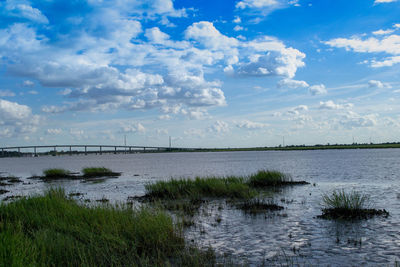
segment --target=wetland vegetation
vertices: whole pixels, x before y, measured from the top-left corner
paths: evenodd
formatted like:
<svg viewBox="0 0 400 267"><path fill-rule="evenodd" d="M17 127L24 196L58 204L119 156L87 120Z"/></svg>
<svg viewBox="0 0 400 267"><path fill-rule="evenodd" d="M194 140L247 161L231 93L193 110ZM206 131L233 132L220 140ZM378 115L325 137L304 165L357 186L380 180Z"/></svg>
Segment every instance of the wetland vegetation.
<svg viewBox="0 0 400 267"><path fill-rule="evenodd" d="M185 241L180 227L173 222L172 218L163 211L150 208L133 209L124 205L114 206L110 205L84 206L67 197L62 189L52 189L42 196L23 198L7 204L0 203L0 262L5 266L163 266L167 265L190 266L212 266L215 262L215 253L211 250L202 251L194 246L189 246Z"/></svg>
<svg viewBox="0 0 400 267"><path fill-rule="evenodd" d="M323 204L322 215L318 216L319 218L328 219L364 219L372 217L378 215L387 217L389 214L385 209L379 210L370 208L370 200L368 196L359 192L353 191L347 192L343 189L334 191L330 194L325 194L322 198Z"/></svg>
<svg viewBox="0 0 400 267"><path fill-rule="evenodd" d="M109 177L116 177L121 175L121 173L115 172L107 168L103 167L85 167L87 168L83 168L81 172L82 174L78 173L74 173L68 170L57 168L45 169L42 176L34 176L30 178L37 178L45 180L69 179L86 179L90 178Z"/></svg>

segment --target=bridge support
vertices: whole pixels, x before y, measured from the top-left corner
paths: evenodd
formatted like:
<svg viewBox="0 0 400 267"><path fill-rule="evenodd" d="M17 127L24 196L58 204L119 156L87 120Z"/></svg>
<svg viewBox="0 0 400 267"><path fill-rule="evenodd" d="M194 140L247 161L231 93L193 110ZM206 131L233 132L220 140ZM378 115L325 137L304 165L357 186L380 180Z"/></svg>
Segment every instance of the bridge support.
<svg viewBox="0 0 400 267"><path fill-rule="evenodd" d="M115 155L117 151L117 147L115 145L114 149L114 153Z"/></svg>
<svg viewBox="0 0 400 267"><path fill-rule="evenodd" d="M87 146L85 146L85 155L87 155Z"/></svg>
<svg viewBox="0 0 400 267"><path fill-rule="evenodd" d="M102 155L102 147L100 145L99 149L100 147L100 155Z"/></svg>
<svg viewBox="0 0 400 267"><path fill-rule="evenodd" d="M72 155L72 147L70 145L69 150L69 155Z"/></svg>
<svg viewBox="0 0 400 267"><path fill-rule="evenodd" d="M37 149L35 145L34 150L34 157L35 157L39 156L37 154Z"/></svg>
<svg viewBox="0 0 400 267"><path fill-rule="evenodd" d="M19 146L18 149L18 157L21 157L20 148Z"/></svg>
<svg viewBox="0 0 400 267"><path fill-rule="evenodd" d="M4 149L2 149L2 155L4 158L5 154Z"/></svg>

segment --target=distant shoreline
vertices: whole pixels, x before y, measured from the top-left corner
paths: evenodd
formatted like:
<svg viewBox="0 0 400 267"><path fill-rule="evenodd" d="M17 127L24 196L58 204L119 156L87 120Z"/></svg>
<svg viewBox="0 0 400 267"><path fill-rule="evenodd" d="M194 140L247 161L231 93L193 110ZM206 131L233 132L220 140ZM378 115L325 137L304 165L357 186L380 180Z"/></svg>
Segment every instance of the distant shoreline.
<svg viewBox="0 0 400 267"><path fill-rule="evenodd" d="M77 150L69 151L54 151L54 150L35 153L37 156L54 156L65 155L88 154L122 154L145 153L160 153L183 152L224 152L247 151L290 151L313 150L328 150L351 149L379 149L400 148L400 141L395 143L363 144L324 144L326 145L319 144L310 146L306 145L294 145L270 147L259 147L237 148L166 148L163 150L134 150L130 151L126 150L114 150L92 151L81 151ZM4 151L4 154L0 154L0 158L11 157L33 157L34 153L28 152L8 151Z"/></svg>

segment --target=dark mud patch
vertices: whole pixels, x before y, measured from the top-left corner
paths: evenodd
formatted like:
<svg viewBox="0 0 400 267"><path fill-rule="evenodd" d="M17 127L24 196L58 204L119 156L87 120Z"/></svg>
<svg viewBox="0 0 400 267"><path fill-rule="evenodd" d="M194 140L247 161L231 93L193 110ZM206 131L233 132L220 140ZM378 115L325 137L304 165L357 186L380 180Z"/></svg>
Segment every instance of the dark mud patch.
<svg viewBox="0 0 400 267"><path fill-rule="evenodd" d="M247 201L237 204L236 205L237 208L243 211L247 214L251 214L251 215L263 213L270 211L277 211L282 210L285 208L274 203L257 199L254 200L251 200Z"/></svg>
<svg viewBox="0 0 400 267"><path fill-rule="evenodd" d="M377 209L354 209L334 208L330 208L328 209L324 209L322 210L323 214L316 217L323 219L327 219L334 220L332 219L350 220L367 219L371 218L375 216L380 216L385 217L385 218L389 216L389 212L384 209L379 210Z"/></svg>

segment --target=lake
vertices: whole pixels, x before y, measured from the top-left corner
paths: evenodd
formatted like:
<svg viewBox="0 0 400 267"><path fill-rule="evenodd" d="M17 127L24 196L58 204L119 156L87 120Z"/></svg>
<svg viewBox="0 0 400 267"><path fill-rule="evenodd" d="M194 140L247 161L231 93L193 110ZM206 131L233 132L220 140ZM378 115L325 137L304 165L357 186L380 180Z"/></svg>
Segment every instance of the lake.
<svg viewBox="0 0 400 267"><path fill-rule="evenodd" d="M262 169L278 170L291 175L294 180L307 180L311 185L295 186L274 193L274 199L279 205L284 206L285 210L254 216L249 216L221 201L212 202L197 215L194 225L186 230L186 237L202 247L212 246L220 254L227 253L237 259L255 266L264 262L273 264L276 259L302 264L339 266L384 265L394 266L400 259L400 149L367 149L363 150L277 151L235 152L166 153L84 155L12 158L0 158L0 172L4 175L14 175L22 178L23 183L7 186L8 193L1 195L1 199L11 195L28 195L40 193L51 187L61 186L69 193L83 193L82 199L96 200L106 198L113 202L126 202L129 196L139 196L144 194L144 185L158 180L166 180L171 178L204 176L248 175ZM372 219L352 222L323 220L315 217L321 213L321 203L322 195L342 188L363 192L370 196L372 207L380 209L385 208L390 214L389 218L377 217ZM43 170L49 168L63 168L78 173L83 167L103 166L122 173L121 177L89 182L71 181L44 182L27 178L33 175L41 175Z"/></svg>

